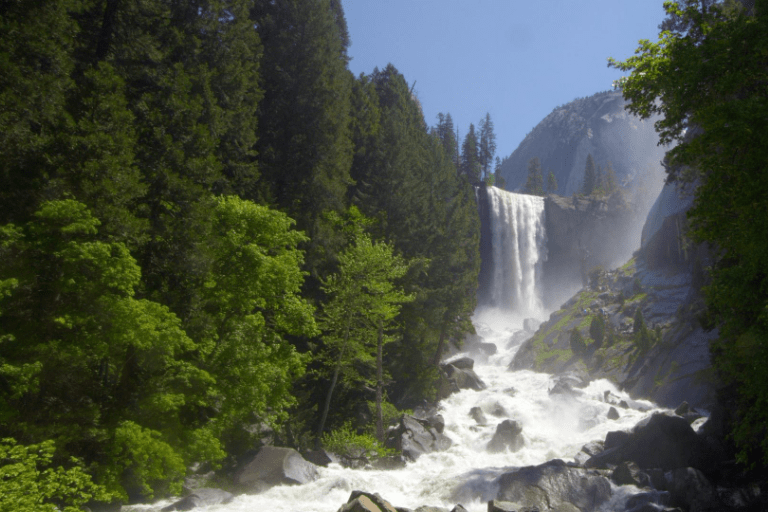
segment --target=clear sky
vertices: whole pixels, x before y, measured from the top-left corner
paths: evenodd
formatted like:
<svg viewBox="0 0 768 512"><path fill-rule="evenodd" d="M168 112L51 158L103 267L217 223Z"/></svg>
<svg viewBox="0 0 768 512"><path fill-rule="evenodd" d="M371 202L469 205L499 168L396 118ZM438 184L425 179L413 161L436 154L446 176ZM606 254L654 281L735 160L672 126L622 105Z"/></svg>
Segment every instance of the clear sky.
<svg viewBox="0 0 768 512"><path fill-rule="evenodd" d="M428 125L435 125L438 112L451 114L463 140L470 123L477 125L486 112L490 112L497 138L497 156L508 156L531 129L556 107L574 99L610 89L612 81L622 76L618 70L607 68L607 58L625 59L633 54L640 39L657 40L659 24L664 16L662 0L342 0L350 35L350 68L355 75L371 73L375 67L383 68L391 62L415 88Z"/></svg>

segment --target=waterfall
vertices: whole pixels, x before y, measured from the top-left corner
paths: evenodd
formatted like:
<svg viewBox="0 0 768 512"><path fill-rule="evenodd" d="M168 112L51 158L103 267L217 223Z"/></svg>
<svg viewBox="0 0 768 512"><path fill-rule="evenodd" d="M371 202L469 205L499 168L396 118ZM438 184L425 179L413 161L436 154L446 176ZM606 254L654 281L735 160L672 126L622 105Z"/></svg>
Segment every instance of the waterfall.
<svg viewBox="0 0 768 512"><path fill-rule="evenodd" d="M478 301L479 309L491 309L501 314L518 318L533 317L541 318L543 311L541 293L542 266L547 257L544 201L542 197L508 192L495 187L486 187L485 196L479 203L484 225L482 245L482 263Z"/></svg>

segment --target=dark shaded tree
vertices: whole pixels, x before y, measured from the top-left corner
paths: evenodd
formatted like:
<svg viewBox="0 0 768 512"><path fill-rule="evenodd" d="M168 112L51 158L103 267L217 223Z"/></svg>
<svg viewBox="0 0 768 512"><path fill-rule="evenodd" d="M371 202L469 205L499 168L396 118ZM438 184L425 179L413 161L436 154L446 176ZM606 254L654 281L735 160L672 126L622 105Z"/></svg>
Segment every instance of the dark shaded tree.
<svg viewBox="0 0 768 512"><path fill-rule="evenodd" d="M524 187L524 191L529 194L543 196L544 194L544 185L541 166L538 157L534 157L528 161L528 175L526 183Z"/></svg>

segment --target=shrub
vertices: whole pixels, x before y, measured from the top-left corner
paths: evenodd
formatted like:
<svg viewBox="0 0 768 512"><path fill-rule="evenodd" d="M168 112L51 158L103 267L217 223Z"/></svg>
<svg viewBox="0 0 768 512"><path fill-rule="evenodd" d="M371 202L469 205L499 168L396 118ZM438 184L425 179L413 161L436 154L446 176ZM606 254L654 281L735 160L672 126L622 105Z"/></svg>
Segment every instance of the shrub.
<svg viewBox="0 0 768 512"><path fill-rule="evenodd" d="M576 355L583 355L586 351L586 343L578 328L573 328L570 334L570 345L572 352Z"/></svg>
<svg viewBox="0 0 768 512"><path fill-rule="evenodd" d="M593 317L590 326L590 337L601 347L604 338L606 326L605 325L605 320L603 314L599 314Z"/></svg>
<svg viewBox="0 0 768 512"><path fill-rule="evenodd" d="M359 434L352 426L351 421L347 421L342 426L323 435L321 441L324 448L341 456L352 457L358 457L361 450L368 456L381 456L393 454L395 452L386 448L372 435L367 433Z"/></svg>

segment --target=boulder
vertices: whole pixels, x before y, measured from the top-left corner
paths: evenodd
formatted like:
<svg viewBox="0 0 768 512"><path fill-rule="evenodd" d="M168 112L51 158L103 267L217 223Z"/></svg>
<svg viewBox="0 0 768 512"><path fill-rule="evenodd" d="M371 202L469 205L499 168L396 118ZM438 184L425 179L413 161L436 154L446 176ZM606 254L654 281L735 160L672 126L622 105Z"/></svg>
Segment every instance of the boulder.
<svg viewBox="0 0 768 512"><path fill-rule="evenodd" d="M347 503L346 506L356 501L367 506L373 505L375 508L371 509L375 512L398 512L389 502L385 500L377 493L370 493L358 490L353 490ZM348 510L343 507L339 511L352 512L352 509ZM367 512L368 509L362 509Z"/></svg>
<svg viewBox="0 0 768 512"><path fill-rule="evenodd" d="M186 511L201 507L207 507L231 502L234 497L233 494L219 489L211 488L201 488L195 490L193 493L170 505L161 509L162 512L181 511Z"/></svg>
<svg viewBox="0 0 768 512"><path fill-rule="evenodd" d="M603 451L604 449L604 443L601 441L594 441L584 445L579 452L574 457L575 462L579 465L582 465L593 456Z"/></svg>
<svg viewBox="0 0 768 512"><path fill-rule="evenodd" d="M420 506L413 512L449 512L448 508L429 506Z"/></svg>
<svg viewBox="0 0 768 512"><path fill-rule="evenodd" d="M569 383L563 380L556 380L554 385L548 392L549 396L575 397L579 395L580 391L575 390Z"/></svg>
<svg viewBox="0 0 768 512"><path fill-rule="evenodd" d="M332 463L341 463L341 458L337 455L324 449L317 450L310 450L306 451L301 454L307 461L318 466L326 467Z"/></svg>
<svg viewBox="0 0 768 512"><path fill-rule="evenodd" d="M447 398L451 394L463 389L483 390L487 387L472 369L466 369L458 368L452 364L448 363L444 363L439 366L442 370L442 376L438 392L442 398Z"/></svg>
<svg viewBox="0 0 768 512"><path fill-rule="evenodd" d="M304 484L314 480L318 477L317 466L307 461L295 450L288 448L265 446L249 461L241 466L235 475L235 483L247 492L253 492L257 493L276 485L285 485Z"/></svg>
<svg viewBox="0 0 768 512"><path fill-rule="evenodd" d="M527 507L531 509L537 508L542 511L554 510L564 512L584 512L598 510L611 496L611 482L597 472L569 466L561 460L556 459L541 465L525 467L504 474L497 479L499 489L496 499L513 503L518 511Z"/></svg>
<svg viewBox="0 0 768 512"><path fill-rule="evenodd" d="M616 420L620 418L619 412L618 412L616 408L612 406L613 407L610 407L608 412L607 415L607 419L612 420Z"/></svg>
<svg viewBox="0 0 768 512"><path fill-rule="evenodd" d="M500 417L506 417L508 414L506 410L502 405L497 402L493 406L491 413L493 416Z"/></svg>
<svg viewBox="0 0 768 512"><path fill-rule="evenodd" d="M470 409L469 416L475 420L477 424L483 425L487 424L487 419L483 411L479 406L475 406Z"/></svg>
<svg viewBox="0 0 768 512"><path fill-rule="evenodd" d="M487 356L493 355L497 353L497 348L496 344L489 342L484 342L476 345L477 351Z"/></svg>
<svg viewBox="0 0 768 512"><path fill-rule="evenodd" d="M376 459L372 461L371 466L373 469L382 470L390 470L401 469L406 467L407 462L405 458L401 455L391 456L383 457Z"/></svg>
<svg viewBox="0 0 768 512"><path fill-rule="evenodd" d="M350 501L342 506L337 512L383 512L371 499L363 495Z"/></svg>
<svg viewBox="0 0 768 512"><path fill-rule="evenodd" d="M517 421L509 420L505 420L497 425L496 431L487 446L487 450L492 453L498 453L507 450L514 452L522 448L524 442L522 436L522 427Z"/></svg>
<svg viewBox="0 0 768 512"><path fill-rule="evenodd" d="M705 443L700 440L686 420L678 416L657 413L635 425L631 433L618 434L611 432L606 438L605 451L593 457L585 463L585 467L603 468L626 461L634 461L642 469L658 468L669 469L691 466L698 467L708 460L708 449Z"/></svg>
<svg viewBox="0 0 768 512"><path fill-rule="evenodd" d="M421 454L445 450L452 445L451 439L441 433L426 420L421 420L409 415L403 414L395 428L389 430L385 443L386 447L400 450L404 457L412 461L416 460Z"/></svg>
<svg viewBox="0 0 768 512"><path fill-rule="evenodd" d="M678 506L691 512L711 512L720 511L725 508L718 498L716 490L702 472L694 468L688 467L680 467L666 474L667 488L671 496L671 502L673 506Z"/></svg>
<svg viewBox="0 0 768 512"><path fill-rule="evenodd" d="M464 370L468 369L469 370L473 370L474 364L474 360L468 357L461 357L461 358L450 361L446 363L451 365L456 368Z"/></svg>
<svg viewBox="0 0 768 512"><path fill-rule="evenodd" d="M458 504L450 511L453 512L468 512L464 506L460 504Z"/></svg>
<svg viewBox="0 0 768 512"><path fill-rule="evenodd" d="M504 501L496 500L492 500L488 502L488 512L518 512L519 507L514 503Z"/></svg>
<svg viewBox="0 0 768 512"><path fill-rule="evenodd" d="M618 485L633 485L640 488L650 486L650 480L649 476L641 471L637 464L631 461L624 461L617 466L613 471L611 475L611 480Z"/></svg>

